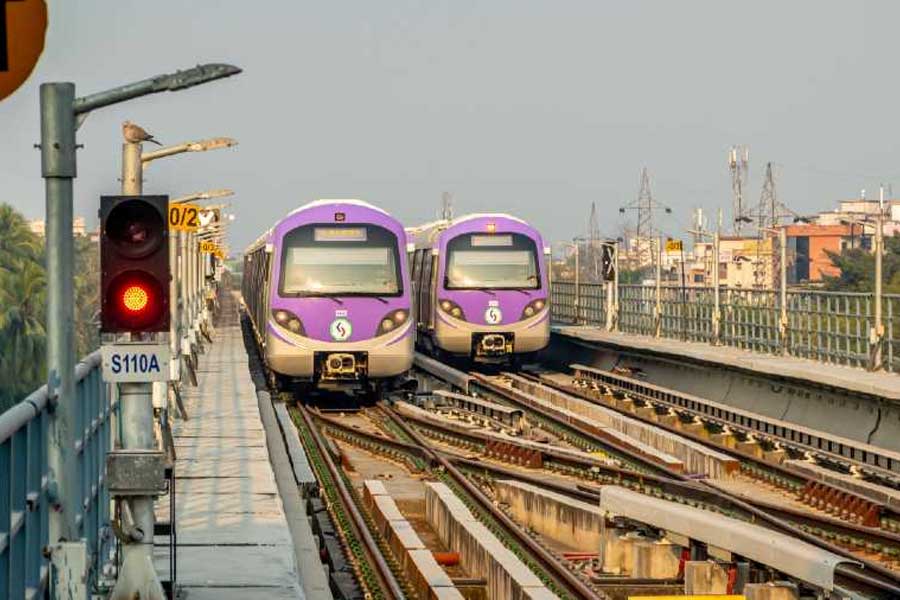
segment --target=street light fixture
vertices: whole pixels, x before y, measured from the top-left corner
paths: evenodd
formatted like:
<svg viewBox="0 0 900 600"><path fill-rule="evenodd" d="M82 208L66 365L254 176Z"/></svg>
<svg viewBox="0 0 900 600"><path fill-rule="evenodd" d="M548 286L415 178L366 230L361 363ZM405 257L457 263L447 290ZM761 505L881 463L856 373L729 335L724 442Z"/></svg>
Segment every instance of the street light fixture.
<svg viewBox="0 0 900 600"><path fill-rule="evenodd" d="M178 145L162 148L154 151L141 154L141 161L145 164L157 159L177 154L188 152L200 152L231 147L237 145L237 141L231 138L225 137L218 137L199 141L186 142Z"/></svg>
<svg viewBox="0 0 900 600"><path fill-rule="evenodd" d="M182 196L170 201L170 204L179 204L197 201L208 200L235 195L232 189L216 189L202 192L198 192ZM207 210L225 206L224 204L222 205L204 207Z"/></svg>

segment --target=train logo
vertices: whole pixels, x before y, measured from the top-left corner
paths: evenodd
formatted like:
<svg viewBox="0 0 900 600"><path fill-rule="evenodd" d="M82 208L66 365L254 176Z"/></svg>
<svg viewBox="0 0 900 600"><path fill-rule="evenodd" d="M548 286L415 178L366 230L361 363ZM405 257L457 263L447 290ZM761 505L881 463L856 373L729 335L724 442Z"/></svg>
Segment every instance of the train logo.
<svg viewBox="0 0 900 600"><path fill-rule="evenodd" d="M489 306L484 314L485 322L490 325L495 325L499 324L502 320L502 313L499 307L495 306Z"/></svg>
<svg viewBox="0 0 900 600"><path fill-rule="evenodd" d="M352 334L352 324L348 319L342 317L334 319L331 324L329 330L331 337L336 341L340 342L348 340Z"/></svg>

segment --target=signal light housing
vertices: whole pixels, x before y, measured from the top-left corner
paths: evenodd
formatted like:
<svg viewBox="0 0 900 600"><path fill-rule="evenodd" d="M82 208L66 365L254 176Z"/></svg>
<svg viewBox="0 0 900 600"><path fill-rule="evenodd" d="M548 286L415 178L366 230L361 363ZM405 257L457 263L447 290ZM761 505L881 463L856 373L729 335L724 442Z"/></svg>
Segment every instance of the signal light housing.
<svg viewBox="0 0 900 600"><path fill-rule="evenodd" d="M101 294L101 333L131 333L168 331L170 326L169 293L170 278L168 220L168 196L103 196L101 200L100 214Z"/></svg>

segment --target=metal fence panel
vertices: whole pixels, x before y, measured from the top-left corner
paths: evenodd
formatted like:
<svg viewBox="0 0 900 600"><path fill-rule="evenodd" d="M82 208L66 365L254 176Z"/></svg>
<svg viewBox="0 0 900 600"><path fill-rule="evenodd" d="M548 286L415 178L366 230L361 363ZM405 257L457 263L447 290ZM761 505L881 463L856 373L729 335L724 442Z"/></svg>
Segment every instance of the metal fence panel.
<svg viewBox="0 0 900 600"><path fill-rule="evenodd" d="M781 294L776 290L720 289L720 322L718 343L758 352L784 354L832 363L863 367L873 367L870 333L875 324L873 294L830 292L812 290L789 290L786 294L786 324L781 328ZM622 332L714 343L713 315L715 310L714 289L703 287L660 286L659 309L657 317L657 293L655 285L620 284L619 289L618 330ZM551 293L552 319L558 323L605 326L607 305L604 285L580 284L577 289L572 281L554 281ZM885 294L883 298L883 322L882 357L880 367L888 371L900 372L900 294Z"/></svg>
<svg viewBox="0 0 900 600"><path fill-rule="evenodd" d="M48 467L48 432L51 407L45 385L0 416L0 598L42 597L49 581L49 565L43 550L49 543L50 492L51 482ZM78 432L75 447L69 450L79 455L80 485L79 513L76 518L93 560L92 574L96 574L99 566L110 553L114 539L110 531L110 500L105 483L105 457L112 444L114 434L111 424L118 411L118 403L109 386L103 383L100 370L100 351L90 355L76 367L76 397L64 401L75 401L80 409L78 423L72 424Z"/></svg>

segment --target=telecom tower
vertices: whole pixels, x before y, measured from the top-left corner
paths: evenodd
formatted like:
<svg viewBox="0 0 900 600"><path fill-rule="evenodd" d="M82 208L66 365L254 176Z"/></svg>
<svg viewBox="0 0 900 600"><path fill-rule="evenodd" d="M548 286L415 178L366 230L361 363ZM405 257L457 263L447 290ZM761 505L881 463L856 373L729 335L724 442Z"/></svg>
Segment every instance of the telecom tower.
<svg viewBox="0 0 900 600"><path fill-rule="evenodd" d="M729 167L732 178L733 210L733 225L734 233L740 237L744 223L749 220L743 200L743 195L745 183L749 173L749 151L747 147L742 145L735 145L729 151Z"/></svg>
<svg viewBox="0 0 900 600"><path fill-rule="evenodd" d="M653 238L658 234L654 224L653 211L662 209L667 213L671 213L671 209L654 201L651 190L649 176L646 166L641 170L641 182L638 198L632 203L620 208L620 213L624 214L628 210L637 210L637 224L635 230L634 242L635 266L639 268L648 265L655 264L656 260L653 248Z"/></svg>
<svg viewBox="0 0 900 600"><path fill-rule="evenodd" d="M440 219L448 221L453 219L453 212L452 195L450 192L442 192L442 203Z"/></svg>

